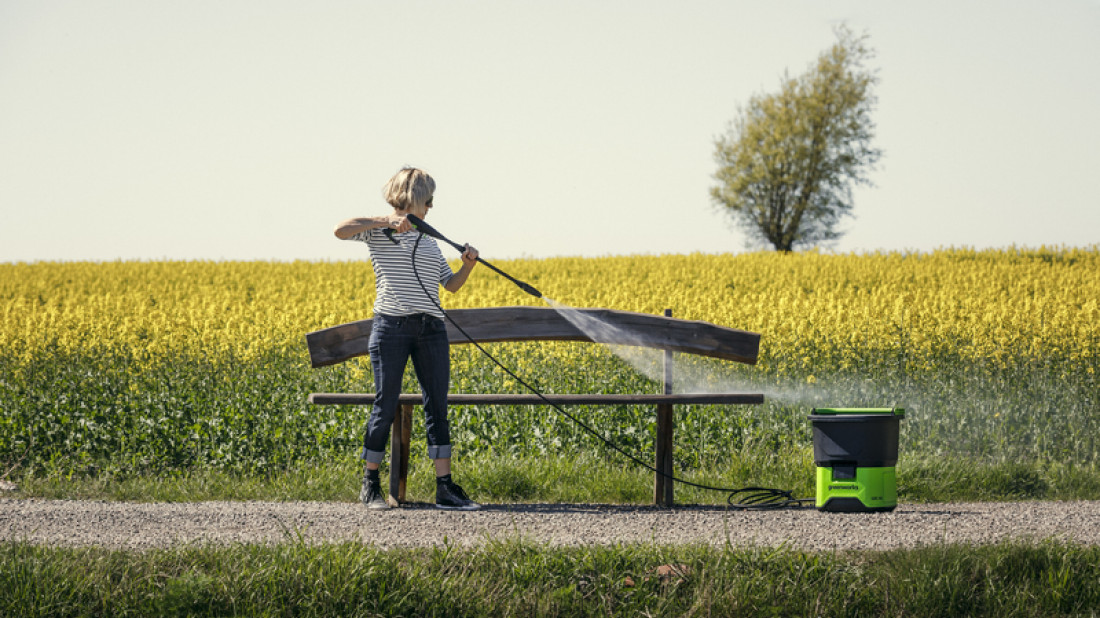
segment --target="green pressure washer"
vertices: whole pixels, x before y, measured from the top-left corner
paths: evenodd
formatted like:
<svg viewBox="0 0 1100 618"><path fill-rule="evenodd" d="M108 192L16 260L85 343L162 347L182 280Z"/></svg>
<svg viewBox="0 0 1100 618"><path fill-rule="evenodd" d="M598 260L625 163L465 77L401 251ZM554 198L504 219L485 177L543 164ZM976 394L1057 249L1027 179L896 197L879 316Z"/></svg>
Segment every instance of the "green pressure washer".
<svg viewBox="0 0 1100 618"><path fill-rule="evenodd" d="M902 408L815 408L809 417L812 423L814 454L816 469L816 508L821 511L842 512L886 512L895 510L897 503L895 467L898 455L900 421L905 414Z"/></svg>

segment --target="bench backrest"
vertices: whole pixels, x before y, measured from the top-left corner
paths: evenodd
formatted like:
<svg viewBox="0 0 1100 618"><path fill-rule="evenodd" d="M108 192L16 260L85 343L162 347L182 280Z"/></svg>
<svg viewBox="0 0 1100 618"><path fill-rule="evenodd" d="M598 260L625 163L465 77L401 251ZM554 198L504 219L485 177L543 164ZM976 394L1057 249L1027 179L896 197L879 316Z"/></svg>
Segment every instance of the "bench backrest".
<svg viewBox="0 0 1100 618"><path fill-rule="evenodd" d="M648 347L712 357L750 364L756 364L759 350L760 334L723 327L708 322L605 309L569 309L583 324L589 321L610 327L582 331L553 308L515 306L449 310L448 315L468 333L469 339L448 320L448 335L452 345L474 342L487 342L548 340L579 341ZM320 367L342 362L354 357L367 355L372 321L367 319L311 332L306 335L312 367Z"/></svg>

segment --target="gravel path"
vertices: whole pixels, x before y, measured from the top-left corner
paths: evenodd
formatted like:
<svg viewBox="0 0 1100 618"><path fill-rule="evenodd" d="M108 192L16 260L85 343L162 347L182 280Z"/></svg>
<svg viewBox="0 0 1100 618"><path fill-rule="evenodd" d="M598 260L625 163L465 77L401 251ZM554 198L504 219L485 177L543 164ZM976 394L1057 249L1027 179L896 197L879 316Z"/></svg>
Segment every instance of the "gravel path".
<svg viewBox="0 0 1100 618"><path fill-rule="evenodd" d="M442 544L475 545L491 539L522 538L554 545L575 545L647 542L785 546L809 550L858 549L882 550L942 543L991 543L1006 539L1054 537L1092 545L1100 545L1100 501L1070 502L962 503L899 506L893 513L863 514L822 513L810 508L769 511L734 511L721 507L679 507L671 509L640 506L543 504L487 505L478 512L450 512L415 504L387 511L369 511L357 503L258 502L141 503L26 499L0 499L0 540L24 540L40 544L138 549L166 547L177 543L276 543L303 539L328 542L351 541L371 543L381 548Z"/></svg>

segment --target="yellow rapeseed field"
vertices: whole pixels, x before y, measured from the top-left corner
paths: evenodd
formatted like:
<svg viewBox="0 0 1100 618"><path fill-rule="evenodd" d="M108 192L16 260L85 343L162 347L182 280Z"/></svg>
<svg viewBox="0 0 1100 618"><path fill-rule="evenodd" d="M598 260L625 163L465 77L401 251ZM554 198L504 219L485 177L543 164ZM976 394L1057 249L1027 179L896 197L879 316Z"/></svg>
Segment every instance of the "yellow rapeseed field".
<svg viewBox="0 0 1100 618"><path fill-rule="evenodd" d="M945 357L1004 364L1024 358L1053 358L1092 373L1100 337L1100 247L1080 249L941 250L931 253L828 254L824 253L644 256L534 259L495 262L498 266L541 289L549 298L577 307L599 307L653 313L672 308L674 315L762 333L762 359L796 371L799 364L824 363L841 368L868 353L898 352L915 367L930 366ZM19 363L51 350L123 348L150 359L179 354L249 359L272 351L294 353L302 351L304 332L371 316L373 277L368 260L357 262L193 262L21 263L0 265L0 346ZM445 307L477 307L541 303L488 270L480 267L459 295L443 294Z"/></svg>
<svg viewBox="0 0 1100 618"><path fill-rule="evenodd" d="M755 410L678 409L677 452L695 462L726 457L731 448L757 449L766 459L787 446L807 443L805 412L818 404L857 406L903 405L908 411L904 447L911 453L976 457L984 460L1100 462L1100 419L1096 402L1100 316L1100 249L941 250L932 253L683 255L503 260L494 263L561 303L658 314L670 307L676 316L762 333L760 362L753 368L677 358L677 387L766 393L766 404ZM145 262L0 264L0 394L7 403L0 421L0 461L22 461L26 469L89 473L104 465L121 471L184 470L205 467L241 471L261 471L357 454L364 409L307 404L308 392L368 391L372 377L365 358L318 370L310 369L304 333L371 316L374 293L370 263L356 262ZM549 392L644 392L657 386L599 346L555 342L543 344L495 344L492 351L503 363ZM474 406L456 414L454 430L468 452L522 454L588 450L591 442L567 420L539 409ZM542 304L487 268L478 268L459 295L442 294L447 308ZM457 345L451 356L454 392L523 392L475 349ZM649 448L653 411L635 406L585 409L585 418L633 449Z"/></svg>

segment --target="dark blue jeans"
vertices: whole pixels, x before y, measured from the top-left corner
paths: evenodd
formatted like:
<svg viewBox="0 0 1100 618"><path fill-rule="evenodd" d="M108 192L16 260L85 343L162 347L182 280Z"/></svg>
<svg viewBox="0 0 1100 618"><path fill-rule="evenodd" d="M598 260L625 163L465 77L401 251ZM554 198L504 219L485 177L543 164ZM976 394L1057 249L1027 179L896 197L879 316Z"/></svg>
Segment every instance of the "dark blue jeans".
<svg viewBox="0 0 1100 618"><path fill-rule="evenodd" d="M379 463L383 460L393 421L398 409L403 377L408 360L411 356L415 373L421 387L427 437L428 455L431 459L451 458L451 446L447 405L447 396L449 388L449 345L445 323L440 319L427 314L395 317L382 315L374 316L368 348L374 376L376 396L365 434L362 458L371 463Z"/></svg>

